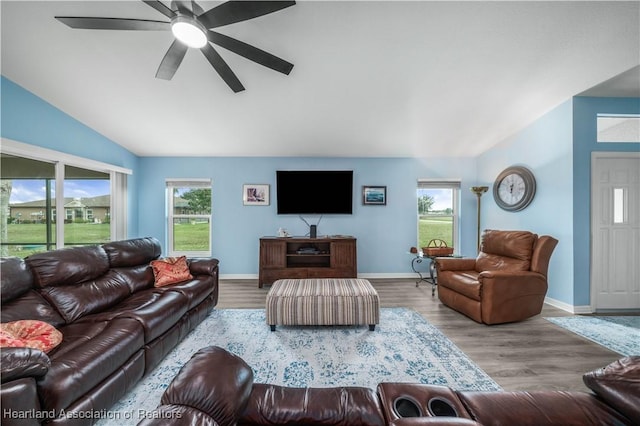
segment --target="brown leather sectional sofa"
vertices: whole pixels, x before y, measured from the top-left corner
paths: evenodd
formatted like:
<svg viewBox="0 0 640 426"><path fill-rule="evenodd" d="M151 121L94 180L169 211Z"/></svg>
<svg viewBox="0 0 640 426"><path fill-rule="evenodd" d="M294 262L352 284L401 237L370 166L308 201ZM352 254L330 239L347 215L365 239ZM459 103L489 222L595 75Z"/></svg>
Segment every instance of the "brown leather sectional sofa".
<svg viewBox="0 0 640 426"><path fill-rule="evenodd" d="M4 348L0 351L2 426L42 424L88 425L96 422L101 410L107 410L163 359L167 353L207 316L218 301L218 261L214 259L189 259L188 264L194 279L160 288L154 287L154 275L149 263L161 256L161 245L154 238L139 238L100 245L63 249L32 255L24 260L17 258L3 258L1 265L1 323L29 319L45 321L63 333L63 342L47 354L38 350L25 348Z"/></svg>
<svg viewBox="0 0 640 426"><path fill-rule="evenodd" d="M162 396L161 403L152 416L140 422L139 426L221 425L330 425L335 426L372 425L476 425L537 426L640 425L640 356L623 358L607 366L584 375L584 382L593 392L540 391L490 392L460 392L441 386L405 383L380 383L376 390L360 387L312 388L292 388L253 382L253 370L240 358L218 347L213 346L199 350L182 368Z"/></svg>

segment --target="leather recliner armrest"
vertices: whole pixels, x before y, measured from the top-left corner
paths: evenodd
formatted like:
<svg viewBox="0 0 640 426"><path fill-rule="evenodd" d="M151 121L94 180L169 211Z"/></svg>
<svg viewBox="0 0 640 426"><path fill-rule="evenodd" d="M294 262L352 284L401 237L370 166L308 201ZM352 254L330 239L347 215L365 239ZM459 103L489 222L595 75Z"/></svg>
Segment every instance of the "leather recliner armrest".
<svg viewBox="0 0 640 426"><path fill-rule="evenodd" d="M465 271L475 270L476 260L475 258L448 258L444 257L435 259L438 270L443 271L447 270L456 271Z"/></svg>
<svg viewBox="0 0 640 426"><path fill-rule="evenodd" d="M39 350L31 348L3 348L0 351L0 380L3 383L22 378L33 377L39 377L44 375L48 372L51 362L48 356L43 352Z"/></svg>

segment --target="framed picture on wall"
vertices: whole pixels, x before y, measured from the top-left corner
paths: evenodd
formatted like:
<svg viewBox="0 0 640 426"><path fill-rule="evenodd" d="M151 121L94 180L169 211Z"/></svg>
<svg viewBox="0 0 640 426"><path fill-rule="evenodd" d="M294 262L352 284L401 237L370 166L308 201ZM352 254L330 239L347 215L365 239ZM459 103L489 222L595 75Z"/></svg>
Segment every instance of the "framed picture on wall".
<svg viewBox="0 0 640 426"><path fill-rule="evenodd" d="M266 206L270 204L270 186L267 184L243 184L243 205Z"/></svg>
<svg viewBox="0 0 640 426"><path fill-rule="evenodd" d="M386 205L387 201L387 186L363 186L362 195L363 201L363 205Z"/></svg>

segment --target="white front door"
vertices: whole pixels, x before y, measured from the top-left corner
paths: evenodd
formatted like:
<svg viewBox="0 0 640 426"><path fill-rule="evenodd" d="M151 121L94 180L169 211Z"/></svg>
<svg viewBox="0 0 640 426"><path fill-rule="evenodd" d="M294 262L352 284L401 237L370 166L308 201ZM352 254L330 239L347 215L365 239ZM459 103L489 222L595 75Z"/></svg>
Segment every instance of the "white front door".
<svg viewBox="0 0 640 426"><path fill-rule="evenodd" d="M640 153L605 153L599 152L592 155L592 189L591 196L592 202L591 297L591 306L594 311L618 309L640 309Z"/></svg>

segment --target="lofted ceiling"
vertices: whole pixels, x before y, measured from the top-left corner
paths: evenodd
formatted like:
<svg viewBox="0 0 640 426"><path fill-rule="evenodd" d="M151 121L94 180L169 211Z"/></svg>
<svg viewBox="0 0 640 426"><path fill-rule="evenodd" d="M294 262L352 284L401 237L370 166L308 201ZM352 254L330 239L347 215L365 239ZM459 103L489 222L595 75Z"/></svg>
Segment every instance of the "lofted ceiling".
<svg viewBox="0 0 640 426"><path fill-rule="evenodd" d="M640 96L640 2L548 1L299 1L296 5L272 14L216 29L220 32L253 45L295 64L288 76L257 65L222 48L216 48L247 90L233 93L199 51L191 49L171 81L156 79L154 74L173 39L170 31L115 31L70 29L53 16L86 16L168 20L142 1L1 1L1 74L139 156L315 156L338 157L437 157L478 155L526 126L550 110L578 94L598 96ZM198 1L205 11L221 2Z"/></svg>

